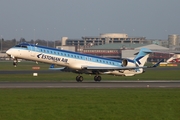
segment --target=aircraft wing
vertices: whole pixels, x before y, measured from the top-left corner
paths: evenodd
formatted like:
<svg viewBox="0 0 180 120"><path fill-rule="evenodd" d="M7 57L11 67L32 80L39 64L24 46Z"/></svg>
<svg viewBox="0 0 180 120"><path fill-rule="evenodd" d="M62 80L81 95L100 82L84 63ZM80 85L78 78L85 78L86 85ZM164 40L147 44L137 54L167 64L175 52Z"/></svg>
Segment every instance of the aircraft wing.
<svg viewBox="0 0 180 120"><path fill-rule="evenodd" d="M65 67L55 68L53 63L49 68L49 70L60 70L61 71L65 69Z"/></svg>
<svg viewBox="0 0 180 120"><path fill-rule="evenodd" d="M93 66L87 66L86 69L91 70L125 70L134 69L143 68L147 68L147 66L141 67L105 67L101 66L103 67L99 66L101 67Z"/></svg>
<svg viewBox="0 0 180 120"><path fill-rule="evenodd" d="M91 70L126 70L133 69L146 68L153 68L158 66L163 60L164 59L161 60L154 65L152 66L147 66L137 67L139 66L135 67L108 67L98 66L100 67L94 66L87 66L86 69Z"/></svg>
<svg viewBox="0 0 180 120"><path fill-rule="evenodd" d="M60 67L62 68L49 68L49 70L60 70L60 71L65 69L65 67Z"/></svg>

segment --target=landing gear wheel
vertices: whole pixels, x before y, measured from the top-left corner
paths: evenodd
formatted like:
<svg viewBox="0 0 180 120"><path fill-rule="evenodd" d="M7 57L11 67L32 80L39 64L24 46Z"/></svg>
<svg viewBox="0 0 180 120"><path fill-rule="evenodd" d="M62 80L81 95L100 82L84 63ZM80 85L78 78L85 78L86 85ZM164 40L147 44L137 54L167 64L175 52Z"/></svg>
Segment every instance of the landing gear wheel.
<svg viewBox="0 0 180 120"><path fill-rule="evenodd" d="M13 66L16 67L17 66L18 60L15 58L14 57Z"/></svg>
<svg viewBox="0 0 180 120"><path fill-rule="evenodd" d="M76 79L77 82L82 82L83 81L83 77L81 76L77 76Z"/></svg>
<svg viewBox="0 0 180 120"><path fill-rule="evenodd" d="M94 79L96 82L100 82L101 80L101 76L95 76Z"/></svg>
<svg viewBox="0 0 180 120"><path fill-rule="evenodd" d="M97 81L97 77L99 76L94 76L94 81Z"/></svg>
<svg viewBox="0 0 180 120"><path fill-rule="evenodd" d="M98 80L100 83L101 79L101 76L98 76L97 78L97 82Z"/></svg>
<svg viewBox="0 0 180 120"><path fill-rule="evenodd" d="M17 66L17 62L13 62L13 66L16 67Z"/></svg>
<svg viewBox="0 0 180 120"><path fill-rule="evenodd" d="M76 81L79 82L79 77L81 76L76 76Z"/></svg>

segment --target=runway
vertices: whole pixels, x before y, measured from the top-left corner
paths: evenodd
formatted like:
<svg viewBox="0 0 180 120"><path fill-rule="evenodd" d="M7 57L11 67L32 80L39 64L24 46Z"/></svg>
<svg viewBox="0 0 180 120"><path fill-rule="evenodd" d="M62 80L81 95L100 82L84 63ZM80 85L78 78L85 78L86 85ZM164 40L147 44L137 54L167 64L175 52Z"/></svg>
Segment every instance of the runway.
<svg viewBox="0 0 180 120"><path fill-rule="evenodd" d="M0 88L180 88L180 81L108 81L104 82L84 82L80 83L76 82L0 82Z"/></svg>

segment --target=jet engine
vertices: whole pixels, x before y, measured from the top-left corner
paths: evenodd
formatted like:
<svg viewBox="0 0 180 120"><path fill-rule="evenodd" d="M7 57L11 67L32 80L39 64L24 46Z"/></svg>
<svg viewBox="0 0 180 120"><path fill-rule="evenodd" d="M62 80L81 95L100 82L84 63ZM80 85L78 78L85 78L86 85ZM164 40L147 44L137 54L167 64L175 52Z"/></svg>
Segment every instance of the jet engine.
<svg viewBox="0 0 180 120"><path fill-rule="evenodd" d="M122 59L122 66L125 67L128 65L128 60L126 59Z"/></svg>
<svg viewBox="0 0 180 120"><path fill-rule="evenodd" d="M122 59L122 64L121 62L123 68L124 67L136 67L136 65L134 61L132 60L126 59Z"/></svg>

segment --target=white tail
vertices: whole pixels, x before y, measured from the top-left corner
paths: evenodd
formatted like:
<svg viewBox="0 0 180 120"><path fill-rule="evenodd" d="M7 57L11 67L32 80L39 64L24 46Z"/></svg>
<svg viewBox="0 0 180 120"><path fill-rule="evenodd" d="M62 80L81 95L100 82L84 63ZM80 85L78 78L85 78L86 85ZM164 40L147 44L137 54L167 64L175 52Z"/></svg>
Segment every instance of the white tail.
<svg viewBox="0 0 180 120"><path fill-rule="evenodd" d="M134 59L135 62L137 66L141 67L144 66L145 62L146 62L148 57L149 57L149 55L152 51L146 48L142 48L135 58Z"/></svg>

